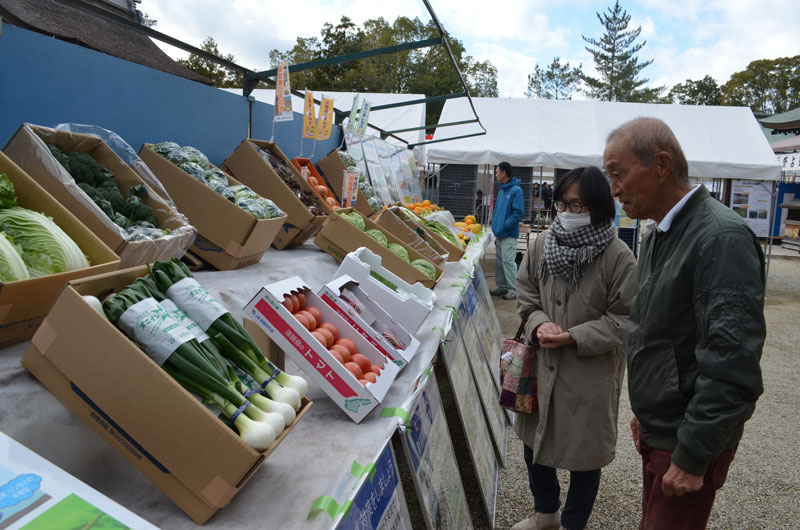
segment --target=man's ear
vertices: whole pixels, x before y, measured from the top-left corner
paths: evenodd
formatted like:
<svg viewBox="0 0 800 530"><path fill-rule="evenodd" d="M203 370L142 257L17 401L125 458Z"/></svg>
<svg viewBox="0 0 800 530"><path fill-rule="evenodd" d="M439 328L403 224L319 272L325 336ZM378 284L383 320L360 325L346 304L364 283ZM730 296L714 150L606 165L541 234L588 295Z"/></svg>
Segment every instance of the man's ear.
<svg viewBox="0 0 800 530"><path fill-rule="evenodd" d="M664 182L672 175L673 167L674 167L672 155L666 151L660 151L655 157L652 163L655 164L657 179L658 177L659 182Z"/></svg>

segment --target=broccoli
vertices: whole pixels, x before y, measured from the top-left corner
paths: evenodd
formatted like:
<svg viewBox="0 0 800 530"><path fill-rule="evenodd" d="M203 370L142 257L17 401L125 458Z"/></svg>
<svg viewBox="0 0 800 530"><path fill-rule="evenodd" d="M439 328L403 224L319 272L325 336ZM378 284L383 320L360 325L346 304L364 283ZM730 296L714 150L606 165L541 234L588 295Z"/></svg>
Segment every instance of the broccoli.
<svg viewBox="0 0 800 530"><path fill-rule="evenodd" d="M97 194L100 198L109 202L114 212L118 212L126 217L130 214L131 206L116 186L112 188L111 187L95 188Z"/></svg>
<svg viewBox="0 0 800 530"><path fill-rule="evenodd" d="M150 227L155 227L157 224L153 210L148 206L136 198L136 200L131 200L131 212L128 217L130 224L139 224L142 222L148 223Z"/></svg>
<svg viewBox="0 0 800 530"><path fill-rule="evenodd" d="M183 149L176 142L162 142L153 146L153 150L166 158L174 164L179 166L184 163L193 162Z"/></svg>
<svg viewBox="0 0 800 530"><path fill-rule="evenodd" d="M4 173L0 173L0 208L10 208L16 205L16 198L13 184Z"/></svg>
<svg viewBox="0 0 800 530"><path fill-rule="evenodd" d="M69 171L69 158L59 149L56 146L48 144L48 148L55 159L63 166L65 170Z"/></svg>

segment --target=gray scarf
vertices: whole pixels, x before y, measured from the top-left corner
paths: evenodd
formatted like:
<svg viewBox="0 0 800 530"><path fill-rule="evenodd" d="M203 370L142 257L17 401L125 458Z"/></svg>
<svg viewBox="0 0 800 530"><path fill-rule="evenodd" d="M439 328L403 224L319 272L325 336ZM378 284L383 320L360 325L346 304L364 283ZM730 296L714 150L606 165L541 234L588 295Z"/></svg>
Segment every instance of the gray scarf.
<svg viewBox="0 0 800 530"><path fill-rule="evenodd" d="M551 224L544 243L544 252L539 264L539 281L544 282L551 273L564 277L568 282L568 295L577 290L583 273L583 267L601 254L616 235L616 226L612 223L598 227L591 225L584 226L568 233L562 226L557 216Z"/></svg>

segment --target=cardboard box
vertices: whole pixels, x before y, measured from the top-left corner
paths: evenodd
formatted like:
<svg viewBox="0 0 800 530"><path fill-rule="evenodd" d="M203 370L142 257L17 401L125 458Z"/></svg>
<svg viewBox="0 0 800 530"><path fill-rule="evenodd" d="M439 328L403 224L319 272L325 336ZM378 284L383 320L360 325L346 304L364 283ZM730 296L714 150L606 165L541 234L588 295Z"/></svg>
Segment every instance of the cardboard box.
<svg viewBox="0 0 800 530"><path fill-rule="evenodd" d="M433 264L436 271L436 280L431 279L402 258L360 230L340 214L355 212L350 208L337 210L330 215L313 242L341 262L347 254L361 247L366 247L383 258L384 267L389 269L409 283L421 282L424 286L432 288L436 283L443 273L443 269ZM411 261L418 259L426 259L421 254L398 238L380 227L360 212L356 212L363 217L366 230L373 229L380 230L387 238L388 242L397 244L405 248Z"/></svg>
<svg viewBox="0 0 800 530"><path fill-rule="evenodd" d="M381 403L399 371L398 367L381 353L364 337L349 325L341 315L322 300L297 276L263 287L244 309L245 316L262 327L271 340L292 357L295 363L357 424ZM337 327L341 336L350 339L356 344L358 352L368 357L373 364L382 365L383 369L375 382L363 386L355 376L329 353L328 349L319 342L282 304L285 294L304 292L307 306L316 307L322 315L322 321L331 323Z"/></svg>
<svg viewBox="0 0 800 530"><path fill-rule="evenodd" d="M248 186L260 195L274 201L287 215L284 225L273 241L273 246L280 251L300 245L317 233L331 209L309 185L275 143L259 140L245 139L224 162L222 167L230 171L236 179ZM312 195L318 202L319 208L324 215L316 215L303 203L264 159L255 146L268 150L284 161L293 172L294 179L301 189Z"/></svg>
<svg viewBox="0 0 800 530"><path fill-rule="evenodd" d="M347 168L338 153L338 150L334 150L316 163L322 174L341 200L341 191L343 188L344 180L343 173ZM359 189L355 205L355 209L364 215L369 217L376 213L369 204L362 191Z"/></svg>
<svg viewBox="0 0 800 530"><path fill-rule="evenodd" d="M186 391L120 331L87 304L80 296L93 295L99 298L123 288L148 271L144 266L88 278L68 285L34 336L31 345L22 358L22 364L74 413L84 421L168 496L198 524L203 524L220 508L225 507L302 417L311 403L304 399L296 419L266 452L258 452L246 444L195 397Z"/></svg>
<svg viewBox="0 0 800 530"><path fill-rule="evenodd" d="M161 155L152 150L151 144L144 144L141 149L139 155L162 183L179 209L198 230L198 235L191 248L192 252L220 270L232 270L258 262L280 231L287 217L283 216L272 219L257 219L251 215L192 177ZM228 180L230 185L237 185L242 183L229 176Z"/></svg>
<svg viewBox="0 0 800 530"><path fill-rule="evenodd" d="M4 154L0 151L0 174L4 173L14 185L18 205L48 215L77 244L87 257L90 263L89 268L26 280L0 283L0 348L19 342L30 339L68 281L78 278L116 270L119 266L119 257L90 230L71 213Z"/></svg>
<svg viewBox="0 0 800 530"><path fill-rule="evenodd" d="M5 153L74 215L120 257L122 268L129 267L159 260L167 260L185 251L195 234L170 205L165 202L109 147L99 138L95 136L57 130L23 123L4 149ZM125 237L124 230L112 222L107 216L77 185L69 174L52 155L45 145L48 141L63 151L74 151L87 153L97 162L104 165L114 174L114 179L124 197L132 186L144 183L147 190L147 197L142 201L153 209L159 228L169 229L172 233L154 240L128 241Z"/></svg>
<svg viewBox="0 0 800 530"><path fill-rule="evenodd" d="M448 261L453 262L460 261L466 251L466 247L460 248L454 245L446 238L424 225L419 223L406 212L403 207L399 207L395 210L398 217L410 226L422 228L428 236L427 240L433 240L448 253Z"/></svg>
<svg viewBox="0 0 800 530"><path fill-rule="evenodd" d="M338 278L346 275L358 282L360 287L394 318L404 328L413 334L432 310L436 299L435 293L431 290L418 283L412 285L382 266L381 256L375 254L367 248L360 248L347 255L335 273L334 278ZM393 284L397 288L394 290L373 277L371 273L375 273Z"/></svg>
<svg viewBox="0 0 800 530"><path fill-rule="evenodd" d="M394 318L363 290L359 287L359 283L346 274L333 280L321 288L318 294L321 299L335 310L357 331L368 340L385 356L390 359L401 368L408 364L419 348L420 342L397 322ZM388 339L390 335L393 339L394 343Z"/></svg>
<svg viewBox="0 0 800 530"><path fill-rule="evenodd" d="M441 267L448 261L449 253L438 242L428 235L428 232L422 228L415 229L404 221L391 207L383 211L379 217L375 220L376 224L387 230L435 264Z"/></svg>
<svg viewBox="0 0 800 530"><path fill-rule="evenodd" d="M296 157L291 161L293 166L294 166L302 176L304 168L308 171L308 175L315 178L318 186L324 186L326 189L326 198L331 197L335 203L335 208L341 208L341 203L338 198L342 193L335 193L330 186L311 161L311 159L307 158Z"/></svg>

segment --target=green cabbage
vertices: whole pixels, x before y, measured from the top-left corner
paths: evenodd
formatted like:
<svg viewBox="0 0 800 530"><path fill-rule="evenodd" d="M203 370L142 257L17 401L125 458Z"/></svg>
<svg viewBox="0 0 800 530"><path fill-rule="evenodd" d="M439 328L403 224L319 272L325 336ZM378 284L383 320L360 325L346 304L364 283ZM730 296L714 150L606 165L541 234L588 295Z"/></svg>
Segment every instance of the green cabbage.
<svg viewBox="0 0 800 530"><path fill-rule="evenodd" d="M417 259L413 261L412 260L411 265L424 274L431 280L436 280L436 269L431 263L424 259Z"/></svg>
<svg viewBox="0 0 800 530"><path fill-rule="evenodd" d="M0 233L0 281L5 282L21 280L25 280L30 278L28 271L18 251L13 244L9 241L4 233Z"/></svg>
<svg viewBox="0 0 800 530"><path fill-rule="evenodd" d="M359 229L359 230L363 231L367 230L363 219L359 213L353 212L350 213L341 213L339 214Z"/></svg>
<svg viewBox="0 0 800 530"><path fill-rule="evenodd" d="M374 239L383 246L386 247L388 246L388 240L386 236L383 232L378 229L369 229L365 231L367 235Z"/></svg>
<svg viewBox="0 0 800 530"><path fill-rule="evenodd" d="M406 261L410 263L410 259L407 250L402 246L398 244L394 243L388 243L388 249L396 254Z"/></svg>
<svg viewBox="0 0 800 530"><path fill-rule="evenodd" d="M40 213L16 206L0 210L0 230L7 234L21 250L20 254L31 276L36 277L64 272L89 267L89 263L80 249L70 237L48 217Z"/></svg>

